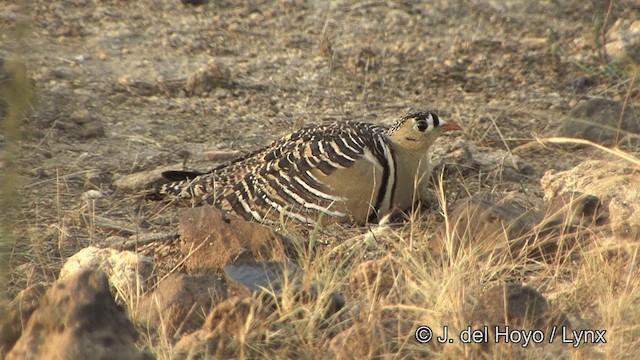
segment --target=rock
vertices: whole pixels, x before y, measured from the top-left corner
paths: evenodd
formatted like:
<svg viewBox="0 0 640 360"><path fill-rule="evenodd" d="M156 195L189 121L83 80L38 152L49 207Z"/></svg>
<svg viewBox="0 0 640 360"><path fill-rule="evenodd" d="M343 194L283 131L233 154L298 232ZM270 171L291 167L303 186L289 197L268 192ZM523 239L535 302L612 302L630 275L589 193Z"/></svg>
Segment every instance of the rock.
<svg viewBox="0 0 640 360"><path fill-rule="evenodd" d="M264 261L260 262L250 259L241 259L225 266L224 271L231 296L249 297L255 294L273 294L278 301L285 294L291 294L296 300L309 301L316 301L319 296L319 285L313 283L305 287L302 270L298 266L289 261ZM325 316L331 316L344 306L344 300L340 294L332 293L328 300Z"/></svg>
<svg viewBox="0 0 640 360"><path fill-rule="evenodd" d="M525 330L541 330L547 338L551 333L552 326L557 326L557 334L561 335L561 327L566 327L570 332L571 324L565 314L553 308L542 294L530 287L512 283L494 286L479 296L477 303L470 309L466 310L466 323L471 324L472 329L480 329L487 325L491 339L481 347L488 349L490 344L496 344L495 337L496 326L503 333L507 326L512 329ZM522 342L512 342L518 346L522 346ZM532 341L528 346L534 345ZM562 340L558 336L557 340Z"/></svg>
<svg viewBox="0 0 640 360"><path fill-rule="evenodd" d="M94 138L101 137L105 135L105 131L104 127L101 122L96 120L88 123L83 124L80 133L81 138L89 139Z"/></svg>
<svg viewBox="0 0 640 360"><path fill-rule="evenodd" d="M149 171L143 171L122 176L114 180L113 184L120 190L131 193L133 192L148 191L156 186L166 182L162 176L162 172L169 170L174 167L171 166L157 168Z"/></svg>
<svg viewBox="0 0 640 360"><path fill-rule="evenodd" d="M125 298L144 292L150 287L150 282L153 278L153 273L154 265L152 259L140 255L130 251L120 251L108 248L101 249L96 247L91 246L81 250L69 258L63 266L60 272L60 281L78 272L90 269L99 269L108 274L110 283L115 287L119 294Z"/></svg>
<svg viewBox="0 0 640 360"><path fill-rule="evenodd" d="M458 139L454 141L446 143L441 142L439 146L434 148L429 154L430 161L434 169L444 168L449 171L455 169L465 177L480 174L507 180L512 179L520 181L523 174L532 174L534 170L530 165L519 157L505 150L479 146L465 139Z"/></svg>
<svg viewBox="0 0 640 360"><path fill-rule="evenodd" d="M159 85L147 79L142 80L140 79L135 79L130 76L123 76L118 78L116 83L114 87L117 90L130 93L139 96L151 96L155 95L160 92Z"/></svg>
<svg viewBox="0 0 640 360"><path fill-rule="evenodd" d="M255 293L270 292L277 296L281 296L285 284L296 287L300 287L302 271L298 266L289 261L264 261L260 262L250 259L240 259L223 267L230 293L233 296L248 297ZM316 293L316 288L311 291Z"/></svg>
<svg viewBox="0 0 640 360"><path fill-rule="evenodd" d="M139 306L139 315L137 320L145 326L163 330L168 337L174 337L184 333L190 333L204 324L205 317L215 305L227 297L226 287L215 277L208 275L171 274L159 283L156 289L151 293L146 294L142 299Z"/></svg>
<svg viewBox="0 0 640 360"><path fill-rule="evenodd" d="M452 254L468 254L476 252L493 251L501 248L510 249L513 254L519 253L528 242L528 236L541 218L538 213L530 211L520 204L507 198L499 198L496 194L486 193L480 193L471 197L458 201L449 215L449 225L450 235L442 237L443 243L434 243L434 250L442 251ZM444 234L447 229L446 223L441 226L441 230ZM524 243L513 241L521 239ZM449 238L450 242L445 240Z"/></svg>
<svg viewBox="0 0 640 360"><path fill-rule="evenodd" d="M587 229L603 224L608 218L608 212L605 205L597 197L576 192L562 194L554 198L541 209L541 221L533 231L533 239L528 242L534 245L527 256L534 259L541 259L551 262L566 254L571 253L587 242L592 232Z"/></svg>
<svg viewBox="0 0 640 360"><path fill-rule="evenodd" d="M480 193L457 202L449 216L449 236L444 235L432 244L432 249L452 255L459 254L483 254L500 259L499 253L508 257L550 261L571 252L577 243L583 241L582 231L588 226L601 223L605 217L604 206L597 197L575 193L563 194L544 206L540 210L528 209L514 199L502 198L490 193ZM441 233L446 234L447 227L445 223L441 227Z"/></svg>
<svg viewBox="0 0 640 360"><path fill-rule="evenodd" d="M87 190L89 191L85 191L82 195L82 199L86 201L89 201L98 199L102 197L103 197L103 195L100 191L96 190Z"/></svg>
<svg viewBox="0 0 640 360"><path fill-rule="evenodd" d="M598 83L597 78L590 76L579 76L570 82L567 87L571 88L576 92L580 93L584 92Z"/></svg>
<svg viewBox="0 0 640 360"><path fill-rule="evenodd" d="M236 216L224 213L220 210L210 206L186 209L180 220L181 246L181 252L186 256L185 265L188 270L192 271L221 268L237 259L241 255L263 260L285 259L285 250L282 238L274 231L258 224L249 222Z"/></svg>
<svg viewBox="0 0 640 360"><path fill-rule="evenodd" d="M110 292L106 275L100 271L88 270L77 272L72 276L60 281L49 289L40 304L30 317L22 334L7 356L6 360L17 359L113 359L116 353L118 359L151 359L152 356L141 351L135 345L138 335L133 325L116 304Z"/></svg>
<svg viewBox="0 0 640 360"><path fill-rule="evenodd" d="M216 306L207 317L203 326L198 330L193 333L183 337L177 342L174 348L177 354L189 355L192 356L196 354L202 355L206 358L214 355L218 358L237 358L237 339L245 335L245 327L250 315L252 322L256 322L266 315L262 312L267 309L259 305L254 307L255 299L249 298L241 299L237 297L232 297L221 303Z"/></svg>
<svg viewBox="0 0 640 360"><path fill-rule="evenodd" d="M111 182L110 177L107 173L103 173L99 170L88 170L85 176L85 181L83 186L84 190L101 190L103 186Z"/></svg>
<svg viewBox="0 0 640 360"><path fill-rule="evenodd" d="M548 202L546 207L543 211L542 227L548 229L562 227L565 231L581 227L587 227L593 225L599 225L608 219L608 210L598 197L575 191L576 192L567 192L553 198Z"/></svg>
<svg viewBox="0 0 640 360"><path fill-rule="evenodd" d="M90 112L86 109L80 109L73 112L69 115L69 120L74 123L80 125L86 124L91 122L95 120L94 119Z"/></svg>
<svg viewBox="0 0 640 360"><path fill-rule="evenodd" d="M280 302L283 296L290 295L296 300L306 302L318 300L321 287L315 283L307 285L304 281L302 270L296 265L288 261L264 261L260 262L250 259L240 259L224 267L225 275L231 296L248 297L258 294L265 294L270 295L264 298L268 304L274 300ZM331 316L342 308L345 303L343 296L336 292L332 292L327 300L325 317Z"/></svg>
<svg viewBox="0 0 640 360"><path fill-rule="evenodd" d="M588 160L567 171L558 172L551 170L545 173L541 180L541 184L545 194L545 199L552 199L563 193L578 191L582 193L597 196L608 208L608 214L611 230L617 235L625 238L636 239L640 238L640 171L629 163L619 160Z"/></svg>
<svg viewBox="0 0 640 360"><path fill-rule="evenodd" d="M538 329L545 329L551 325L566 326L570 326L570 322L563 313L554 313L543 295L533 288L513 283L507 283L505 284L492 287L481 295L473 308L471 315L470 323L478 323L490 325L507 325L516 328L522 329L526 327L530 327Z"/></svg>
<svg viewBox="0 0 640 360"><path fill-rule="evenodd" d="M637 62L640 57L640 20L636 20L632 22L630 20L619 18L609 30L606 35L606 50L607 60L616 62L625 63L629 61L638 63Z"/></svg>
<svg viewBox="0 0 640 360"><path fill-rule="evenodd" d="M35 310L38 306L40 300L47 290L43 283L38 283L28 287L20 292L13 301L0 307L0 311L3 315L0 319L0 358L4 359L9 350L14 346L16 342L20 337L24 326L28 321Z"/></svg>
<svg viewBox="0 0 640 360"><path fill-rule="evenodd" d="M629 134L640 135L640 123L632 105L625 106L620 102L603 98L593 98L588 100L580 102L568 113L568 117L561 125L558 131L559 135L565 137L580 138L608 146L618 144Z"/></svg>
<svg viewBox="0 0 640 360"><path fill-rule="evenodd" d="M218 87L231 87L233 83L231 76L231 72L227 66L216 60L211 60L208 64L195 72L187 81L185 88L186 94L189 96L201 96Z"/></svg>
<svg viewBox="0 0 640 360"><path fill-rule="evenodd" d="M239 157L242 153L239 151L212 150L211 150L203 151L203 157L210 161L217 162L223 162L231 160Z"/></svg>

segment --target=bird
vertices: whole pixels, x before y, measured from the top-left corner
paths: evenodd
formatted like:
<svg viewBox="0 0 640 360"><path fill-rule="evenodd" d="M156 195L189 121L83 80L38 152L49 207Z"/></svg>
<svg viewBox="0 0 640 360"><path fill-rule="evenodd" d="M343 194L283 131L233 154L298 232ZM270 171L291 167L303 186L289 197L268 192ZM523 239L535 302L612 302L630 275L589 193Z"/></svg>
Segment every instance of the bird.
<svg viewBox="0 0 640 360"><path fill-rule="evenodd" d="M357 121L342 121L305 127L281 138L262 148L205 172L185 171L166 171L161 174L169 182L155 188L155 196L190 202L194 205L208 204L239 215L247 220L267 224L274 224L290 220L311 225L335 223L365 224L374 222L395 211L406 211L412 207L421 188L427 184L431 169L426 155L436 139L444 132L463 129L454 121L446 121L432 111L415 111L402 116L391 126Z"/></svg>

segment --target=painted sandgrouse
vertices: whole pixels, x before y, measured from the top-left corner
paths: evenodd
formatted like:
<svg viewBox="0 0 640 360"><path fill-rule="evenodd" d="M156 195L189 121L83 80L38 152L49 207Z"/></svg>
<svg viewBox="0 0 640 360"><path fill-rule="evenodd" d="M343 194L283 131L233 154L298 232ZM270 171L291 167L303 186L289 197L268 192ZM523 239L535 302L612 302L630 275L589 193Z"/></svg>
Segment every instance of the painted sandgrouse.
<svg viewBox="0 0 640 360"><path fill-rule="evenodd" d="M164 177L172 182L157 188L157 195L182 199L198 204L207 203L238 214L248 220L269 223L275 223L292 219L307 224L341 222L353 222L361 224L372 221L394 209L407 210L412 206L417 190L428 181L430 169L426 155L429 148L442 132L462 129L455 122L446 122L433 112L415 112L402 116L392 127L362 122L340 122L306 127L282 138L261 149L204 173L181 171L163 172Z"/></svg>

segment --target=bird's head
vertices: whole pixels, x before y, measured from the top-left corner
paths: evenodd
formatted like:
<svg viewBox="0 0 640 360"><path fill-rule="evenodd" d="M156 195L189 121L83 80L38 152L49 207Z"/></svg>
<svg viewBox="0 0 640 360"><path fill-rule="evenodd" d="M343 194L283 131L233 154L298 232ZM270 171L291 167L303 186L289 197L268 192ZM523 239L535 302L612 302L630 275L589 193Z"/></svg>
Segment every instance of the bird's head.
<svg viewBox="0 0 640 360"><path fill-rule="evenodd" d="M389 138L400 147L414 151L426 151L442 132L463 129L455 122L446 122L436 114L432 112L421 111L407 114L401 118L389 129L388 134Z"/></svg>

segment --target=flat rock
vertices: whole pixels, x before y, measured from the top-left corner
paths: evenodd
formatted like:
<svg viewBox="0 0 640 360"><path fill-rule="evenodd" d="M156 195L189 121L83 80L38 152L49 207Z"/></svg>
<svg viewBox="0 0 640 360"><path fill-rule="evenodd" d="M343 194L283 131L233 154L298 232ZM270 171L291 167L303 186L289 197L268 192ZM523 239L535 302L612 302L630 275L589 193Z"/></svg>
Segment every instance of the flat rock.
<svg viewBox="0 0 640 360"><path fill-rule="evenodd" d="M166 182L162 176L162 172L172 169L174 166L166 166L147 171L142 171L122 176L118 178L113 182L114 186L120 190L127 192L132 192L147 191L155 186Z"/></svg>
<svg viewBox="0 0 640 360"><path fill-rule="evenodd" d="M252 295L253 293L272 292L277 296L282 295L283 287L289 284L298 287L300 286L302 271L297 265L289 261L257 261L250 259L241 259L225 266L224 271L230 291L234 295L247 297Z"/></svg>
<svg viewBox="0 0 640 360"><path fill-rule="evenodd" d="M489 193L480 193L456 203L449 215L449 237L451 241L444 244L434 244L434 250L445 251L453 254L462 253L466 254L484 250L492 251L500 246L515 253L521 250L522 244L517 247L513 241L524 237L532 231L535 226L541 219L538 213L530 211L521 204L507 198L501 198L497 195ZM444 232L448 229L444 223L440 229Z"/></svg>
<svg viewBox="0 0 640 360"><path fill-rule="evenodd" d="M240 256L244 256L264 260L285 259L285 250L282 237L273 230L255 223L249 222L234 215L229 215L218 209L210 206L186 209L180 220L181 246L181 252L186 256L185 265L189 271L219 269L232 262Z"/></svg>
<svg viewBox="0 0 640 360"><path fill-rule="evenodd" d="M449 216L449 228L445 223L441 227L442 236L432 244L432 249L450 254L504 254L510 257L553 260L559 255L568 254L579 241L583 241L582 232L587 226L601 223L606 217L605 206L597 197L576 192L557 195L540 209L528 208L519 201L489 193L480 193L457 202Z"/></svg>
<svg viewBox="0 0 640 360"><path fill-rule="evenodd" d="M185 87L186 94L189 96L201 96L218 87L231 87L233 84L230 69L219 61L215 60L211 60L208 64L196 71L187 81Z"/></svg>
<svg viewBox="0 0 640 360"><path fill-rule="evenodd" d="M112 359L116 353L118 359L152 359L151 355L140 350L135 345L138 335L133 325L116 304L110 292L107 277L102 271L87 270L78 272L51 287L29 319L20 337L7 356L7 360L18 359Z"/></svg>
<svg viewBox="0 0 640 360"><path fill-rule="evenodd" d="M571 192L566 192L552 198L541 211L543 214L542 227L549 232L560 227L562 231L571 231L583 227L603 224L608 218L608 209L598 197L576 191Z"/></svg>
<svg viewBox="0 0 640 360"><path fill-rule="evenodd" d="M292 295L296 300L309 301L316 301L319 296L320 285L313 283L306 286L303 280L303 272L298 266L289 261L256 261L252 259L239 259L233 263L226 265L224 271L230 295L232 296L249 297L255 294L269 293L273 295L277 300L288 294ZM342 308L345 304L343 297L339 293L333 292L327 302L325 316L330 316Z"/></svg>
<svg viewBox="0 0 640 360"><path fill-rule="evenodd" d="M227 298L226 288L222 282L215 277L210 275L171 274L160 282L154 291L145 295L142 299L139 306L139 316L137 320L146 327L150 326L157 329L163 329L166 336L174 337L182 333L190 333L204 324L205 317L216 304Z"/></svg>
<svg viewBox="0 0 640 360"><path fill-rule="evenodd" d="M553 170L548 171L541 179L541 184L545 194L545 199L552 199L563 193L576 191L598 197L607 207L611 231L622 238L636 239L640 238L640 171L629 163L621 160L588 160L567 171L557 172Z"/></svg>
<svg viewBox="0 0 640 360"><path fill-rule="evenodd" d="M241 156L242 152L234 150L223 150L209 149L211 150L206 150L202 152L203 157L210 161L215 162L223 162L227 161L232 160Z"/></svg>
<svg viewBox="0 0 640 360"><path fill-rule="evenodd" d="M568 113L568 117L563 121L558 131L559 135L564 137L579 138L585 139L600 144L609 146L617 144L621 142L630 134L640 135L640 123L632 105L628 103L625 107L622 102L603 98L594 98L580 102Z"/></svg>
<svg viewBox="0 0 640 360"><path fill-rule="evenodd" d="M152 259L143 256L130 251L123 251L107 248L99 248L91 246L81 250L69 258L63 266L60 272L60 280L64 279L78 272L90 269L94 270L99 269L103 271L108 275L110 283L115 287L122 296L134 295L146 291L149 287L154 276L153 271L154 265Z"/></svg>
<svg viewBox="0 0 640 360"><path fill-rule="evenodd" d="M441 141L440 145L432 150L429 154L430 161L434 169L444 168L449 170L454 169L465 177L476 175L480 173L487 176L508 180L521 180L522 175L532 174L534 170L531 166L520 157L505 150L488 147L479 146L472 142L465 139L458 139L454 141L445 143Z"/></svg>

